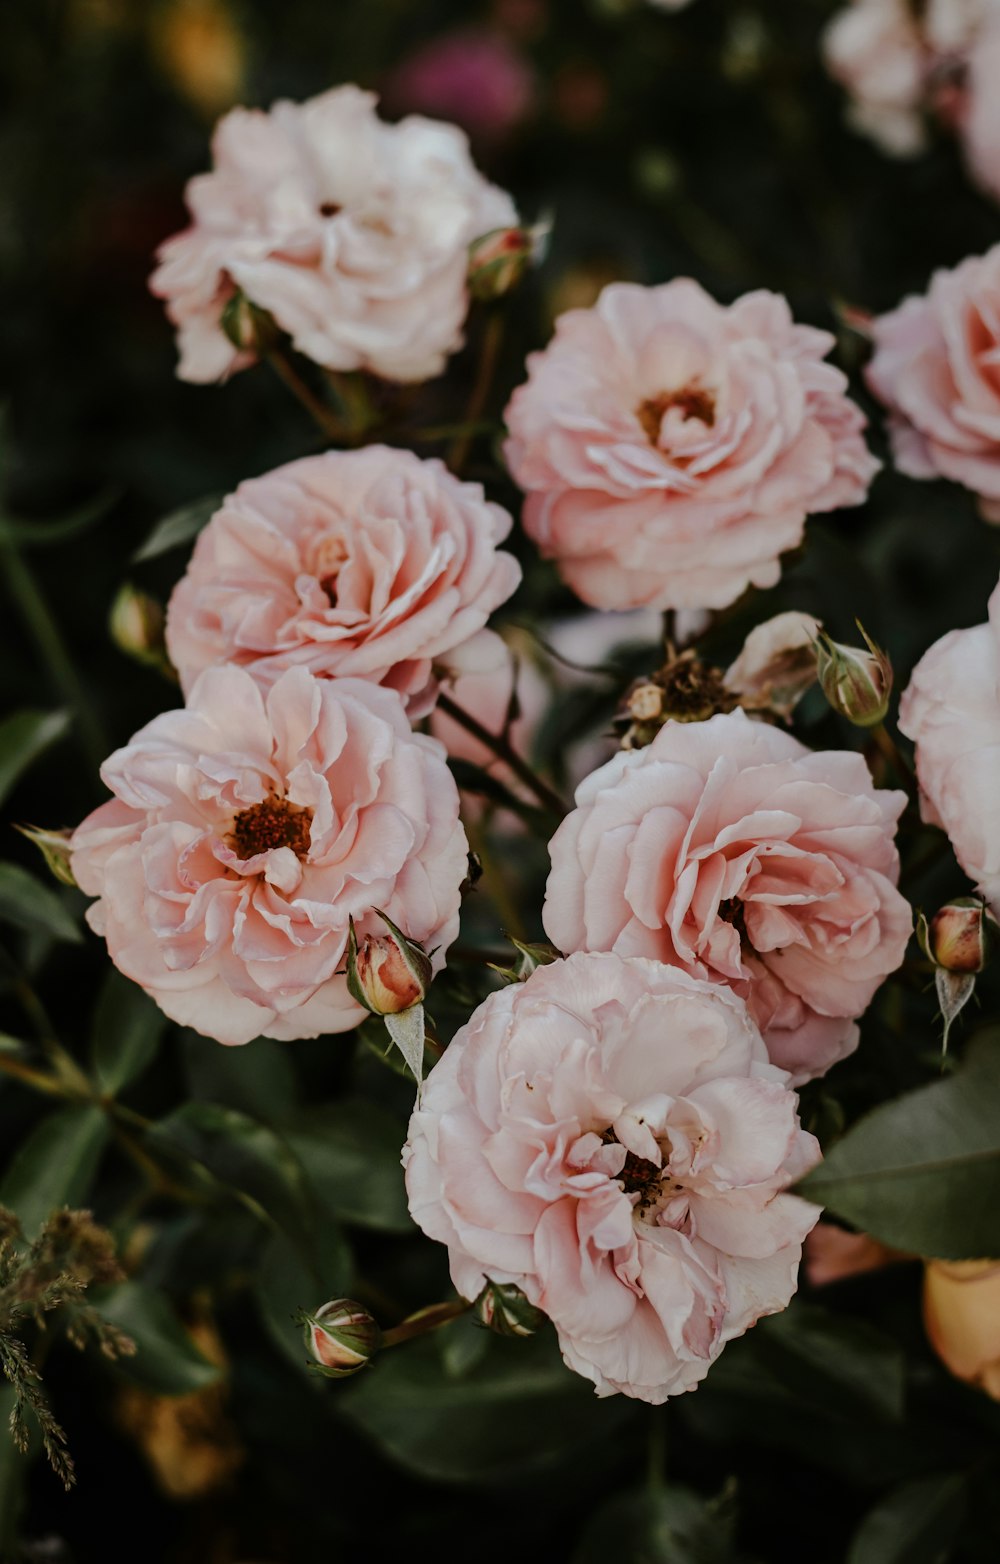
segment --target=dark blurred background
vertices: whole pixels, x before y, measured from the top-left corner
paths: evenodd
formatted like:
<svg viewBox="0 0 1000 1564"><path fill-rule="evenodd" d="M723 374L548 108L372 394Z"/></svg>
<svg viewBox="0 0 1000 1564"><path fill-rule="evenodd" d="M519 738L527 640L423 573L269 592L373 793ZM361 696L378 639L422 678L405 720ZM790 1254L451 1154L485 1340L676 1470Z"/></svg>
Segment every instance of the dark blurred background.
<svg viewBox="0 0 1000 1564"><path fill-rule="evenodd" d="M314 447L303 413L262 367L212 389L177 382L171 327L145 286L156 245L185 224L184 181L208 165L211 124L228 106L306 97L347 80L380 90L387 115L418 110L465 124L481 168L513 193L525 219L554 218L548 257L511 306L497 411L561 309L589 302L615 277L653 283L689 273L724 301L758 286L786 293L798 318L832 329L860 400L864 338L841 324L843 309L882 310L925 285L931 271L1000 241L1000 210L970 187L947 138L915 162L892 162L844 127L842 93L826 78L818 48L828 0L697 0L676 15L624 0L7 0L0 18L0 275L3 287L3 513L23 522L19 544L68 650L84 716L8 801L7 820L71 826L103 796L94 762L177 696L169 684L121 655L107 633L108 608L125 579L164 599L185 562L183 549L137 566L130 559L158 517ZM232 1384L225 1404L157 1410L87 1361L56 1351L47 1376L80 1470L77 1490L66 1498L40 1462L29 1468L24 1500L0 1472L0 1502L22 1508L9 1559L271 1564L394 1557L408 1550L484 1564L518 1558L835 1564L865 1512L887 1485L964 1471L974 1518L953 1557L988 1564L1000 1556L996 1487L997 1407L946 1376L925 1346L913 1266L844 1286L792 1343L763 1329L730 1349L706 1387L660 1416L621 1401L599 1404L558 1368L550 1341L488 1344L465 1325L413 1350L407 1368L378 1380L380 1393L311 1383L265 1334L247 1285L264 1264L255 1223L235 1207L211 1214L153 1203L130 1233L146 1279L173 1299L210 1353L224 1340ZM983 526L964 492L882 473L865 510L813 526L811 545L767 601L816 611L844 637L856 614L891 653L900 676L944 629L980 621L1000 563L1000 534ZM152 1116L193 1095L272 1121L298 1104L369 1093L404 1123L408 1090L364 1050L296 1044L294 1068L278 1045L253 1044L236 1059L202 1040L172 1036L134 1098ZM395 1184L391 1217L354 1223L343 1195L355 1262L373 1284L414 1306L445 1294L445 1257L406 1232ZM629 1540L654 1424L668 1429L670 1478L722 1499L694 1552ZM4 544L2 692L7 709L65 704L68 686L43 660L18 568ZM107 963L93 940L45 956L49 1005L71 1048L82 1048ZM875 1040L864 1065L839 1077L841 1114L927 1078L915 1043L912 1058ZM534 565L511 613L541 619L572 606L550 569ZM473 315L469 350L426 396L436 417L460 417L480 324ZM0 1134L13 1147L41 1112L37 1099L7 1084L0 1091ZM120 1223L130 1174L111 1157L89 1199L103 1220ZM517 497L480 450L481 476L513 508ZM38 866L5 821L1 856ZM93 525L44 530L93 502ZM739 648L739 616L719 641L720 657ZM932 894L964 888L950 870ZM817 1090L808 1111L835 1111Z"/></svg>

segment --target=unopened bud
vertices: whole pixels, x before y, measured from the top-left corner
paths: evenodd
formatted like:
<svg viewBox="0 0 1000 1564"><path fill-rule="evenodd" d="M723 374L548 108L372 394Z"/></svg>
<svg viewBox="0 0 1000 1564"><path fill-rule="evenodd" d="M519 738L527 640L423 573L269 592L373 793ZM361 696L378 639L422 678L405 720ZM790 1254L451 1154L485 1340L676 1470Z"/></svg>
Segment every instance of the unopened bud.
<svg viewBox="0 0 1000 1564"><path fill-rule="evenodd" d="M112 605L109 617L109 629L112 640L124 652L139 662L161 668L168 663L164 639L165 614L162 605L149 595L126 582L119 591Z"/></svg>
<svg viewBox="0 0 1000 1564"><path fill-rule="evenodd" d="M858 627L868 649L836 644L825 632L821 632L816 646L817 676L827 700L833 709L857 726L870 727L879 724L886 716L893 680L892 668L888 657L869 637L859 622Z"/></svg>
<svg viewBox="0 0 1000 1564"><path fill-rule="evenodd" d="M469 246L468 287L474 298L488 302L503 297L519 284L529 266L538 262L544 251L550 228L548 222L530 227L513 227L493 230L474 240Z"/></svg>
<svg viewBox="0 0 1000 1564"><path fill-rule="evenodd" d="M41 852L50 871L57 880L64 884L76 886L76 881L70 865L72 851L71 844L72 832L68 830L50 830L29 825L18 825L14 828L37 847Z"/></svg>
<svg viewBox="0 0 1000 1564"><path fill-rule="evenodd" d="M337 1378L347 1377L361 1370L377 1352L381 1344L381 1330L372 1316L357 1302L346 1298L327 1302L314 1314L305 1313L300 1317L305 1331L305 1343L312 1360L309 1366L326 1377Z"/></svg>
<svg viewBox="0 0 1000 1564"><path fill-rule="evenodd" d="M408 1010L423 1001L433 975L431 960L419 945L408 939L384 913L378 912L390 932L385 936L365 935L359 944L352 919L349 926L347 972L347 985L352 996L369 1011L378 1015L392 1015Z"/></svg>
<svg viewBox="0 0 1000 1564"><path fill-rule="evenodd" d="M223 306L220 318L221 329L233 346L242 352L256 353L258 341L258 312L241 290L236 290Z"/></svg>
<svg viewBox="0 0 1000 1564"><path fill-rule="evenodd" d="M523 1292L515 1285L489 1282L475 1303L476 1313L481 1323L498 1334L511 1337L525 1337L533 1334L545 1323L545 1315L528 1301Z"/></svg>
<svg viewBox="0 0 1000 1564"><path fill-rule="evenodd" d="M919 932L921 943L926 953L936 966L952 973L977 974L983 971L995 949L1000 929L994 916L982 901L967 896L953 900L941 908L927 924L922 920Z"/></svg>

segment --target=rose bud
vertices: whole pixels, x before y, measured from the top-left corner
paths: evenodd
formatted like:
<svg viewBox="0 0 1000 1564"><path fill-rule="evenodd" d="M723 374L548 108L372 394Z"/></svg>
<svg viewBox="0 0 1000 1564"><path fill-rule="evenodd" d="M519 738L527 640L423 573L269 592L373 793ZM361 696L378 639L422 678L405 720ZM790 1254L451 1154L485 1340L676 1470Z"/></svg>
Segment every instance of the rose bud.
<svg viewBox="0 0 1000 1564"><path fill-rule="evenodd" d="M882 722L886 714L893 681L892 667L888 657L869 637L859 622L858 627L868 650L835 643L825 632L821 632L816 647L818 680L829 703L833 709L857 726L870 727Z"/></svg>
<svg viewBox="0 0 1000 1564"><path fill-rule="evenodd" d="M476 1314L481 1323L500 1335L512 1337L525 1337L534 1334L545 1322L545 1314L531 1304L517 1285L488 1282L475 1304Z"/></svg>
<svg viewBox="0 0 1000 1564"><path fill-rule="evenodd" d="M1000 1263L990 1259L957 1262L929 1261L925 1268L923 1311L925 1327L931 1346L953 1375L983 1390L995 1400L1000 1400Z"/></svg>
<svg viewBox="0 0 1000 1564"><path fill-rule="evenodd" d="M379 936L365 935L359 945L353 921L349 924L347 985L352 996L375 1015L393 1015L407 1010L423 1001L432 977L432 962L419 945L408 939L384 913L378 912L390 931L388 935Z"/></svg>
<svg viewBox="0 0 1000 1564"><path fill-rule="evenodd" d="M964 897L954 899L939 910L927 925L921 928L921 941L926 953L936 966L952 973L975 974L983 971L995 948L998 930L997 921L983 902L975 898Z"/></svg>
<svg viewBox="0 0 1000 1564"><path fill-rule="evenodd" d="M162 605L149 595L126 582L116 595L109 614L109 630L112 640L119 649L139 662L160 668L169 667L164 640L165 615Z"/></svg>
<svg viewBox="0 0 1000 1564"><path fill-rule="evenodd" d="M314 1314L305 1313L300 1317L305 1330L306 1346L313 1360L308 1366L326 1377L336 1378L347 1377L365 1367L381 1346L381 1330L371 1315L357 1302L346 1298L327 1302Z"/></svg>
<svg viewBox="0 0 1000 1564"><path fill-rule="evenodd" d="M474 240L469 246L468 287L474 298L487 302L497 300L508 293L520 283L528 267L542 259L551 224L541 223L528 228L518 227L495 229Z"/></svg>
<svg viewBox="0 0 1000 1564"><path fill-rule="evenodd" d="M41 852L50 871L59 882L76 887L77 882L70 866L72 830L51 830L26 824L14 826L17 831L35 845Z"/></svg>

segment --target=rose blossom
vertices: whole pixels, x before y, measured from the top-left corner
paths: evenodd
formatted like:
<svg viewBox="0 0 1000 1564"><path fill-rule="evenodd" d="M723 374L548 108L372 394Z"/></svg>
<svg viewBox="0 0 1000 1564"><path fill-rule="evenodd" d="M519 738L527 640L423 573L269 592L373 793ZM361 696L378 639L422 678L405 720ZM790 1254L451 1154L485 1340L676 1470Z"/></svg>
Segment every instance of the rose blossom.
<svg viewBox="0 0 1000 1564"><path fill-rule="evenodd" d="M560 315L548 349L528 357L529 380L515 392L505 415L511 435L504 450L513 476L526 492L524 527L579 597L596 607L718 608L733 602L748 584L772 586L780 576L779 554L800 542L807 514L860 503L877 466L863 442L864 415L845 395L846 378L822 359L835 342L830 334L793 323L786 300L768 292L749 293L728 307L719 306L695 281L679 279L654 289L619 283L605 288L593 308Z"/></svg>
<svg viewBox="0 0 1000 1564"><path fill-rule="evenodd" d="M247 673L232 666L208 669L194 685L186 708L159 715L105 762L101 777L116 796L92 813L74 832L72 869L83 891L100 898L87 913L120 971L143 987L170 1017L226 1044L244 1043L260 1033L283 1040L347 1030L366 1013L350 996L342 973L351 915L360 935L382 932L381 908L413 939L435 947L435 971L457 932L461 883L466 873L467 842L458 820L458 796L439 744L411 731L399 696L361 680L319 680L302 667L288 669L265 696Z"/></svg>
<svg viewBox="0 0 1000 1564"><path fill-rule="evenodd" d="M667 722L647 748L620 754L580 784L574 810L553 836L543 922L550 939L563 951L586 949L652 957L729 986L746 999L774 1062L791 1072L797 1083L823 1073L858 1046L856 1019L865 1010L881 981L901 963L911 928L910 908L897 890L898 858L893 840L895 824L906 803L906 794L875 789L865 761L855 752L810 752L792 736L737 711L694 723Z"/></svg>
<svg viewBox="0 0 1000 1564"><path fill-rule="evenodd" d="M772 710L786 720L790 718L795 707L817 678L816 642L822 622L801 611L785 611L763 622L751 630L738 657L725 672L724 681L726 688L738 695L743 703L754 709Z"/></svg>
<svg viewBox="0 0 1000 1564"><path fill-rule="evenodd" d="M188 182L187 197L193 225L161 246L151 284L178 330L181 378L198 382L217 380L253 360L233 346L220 325L221 314L237 289L273 318L303 355L334 371L366 369L390 379L413 382L441 373L447 356L460 346L468 301L465 282L468 243L480 234L518 221L510 197L481 178L470 159L466 135L457 127L412 115L393 126L377 118L375 96L348 84L300 104L280 100L268 111L235 109L220 121L213 139L214 169Z"/></svg>
<svg viewBox="0 0 1000 1564"><path fill-rule="evenodd" d="M1000 793L996 784L1000 773L1000 583L989 600L988 623L951 631L935 643L918 663L900 703L899 728L916 746L916 762L924 818L946 830L961 867L979 886L995 913L1000 917Z"/></svg>
<svg viewBox="0 0 1000 1564"><path fill-rule="evenodd" d="M875 351L866 373L871 388L890 410L889 428L895 463L901 471L914 478L946 477L957 481L978 496L981 511L987 520L1000 521L1000 244L983 256L967 258L952 270L936 271L926 295L907 297L898 308L876 319L873 328Z"/></svg>
<svg viewBox="0 0 1000 1564"><path fill-rule="evenodd" d="M496 548L511 528L511 518L502 508L486 500L480 485L458 481L439 460L422 460L408 451L371 446L355 451L329 453L297 461L243 484L227 499L198 538L187 573L174 590L168 610L167 647L186 690L205 666L225 661L245 666L259 682L270 685L289 664L303 664L318 674L360 677L393 686L407 699L411 716L423 715L433 704L439 686L431 665L481 630L489 616L517 587L521 572L513 556Z"/></svg>
<svg viewBox="0 0 1000 1564"><path fill-rule="evenodd" d="M491 994L456 1035L427 1080L403 1155L411 1214L427 1235L448 1245L453 1284L462 1296L474 1299L488 1282L516 1286L554 1321L565 1362L607 1395L618 1391L655 1404L697 1385L726 1344L762 1316L784 1308L794 1291L801 1245L819 1210L782 1191L818 1158L818 1144L800 1128L786 1073L772 1065L743 1002L727 991L648 960L587 953L536 970L528 980Z"/></svg>

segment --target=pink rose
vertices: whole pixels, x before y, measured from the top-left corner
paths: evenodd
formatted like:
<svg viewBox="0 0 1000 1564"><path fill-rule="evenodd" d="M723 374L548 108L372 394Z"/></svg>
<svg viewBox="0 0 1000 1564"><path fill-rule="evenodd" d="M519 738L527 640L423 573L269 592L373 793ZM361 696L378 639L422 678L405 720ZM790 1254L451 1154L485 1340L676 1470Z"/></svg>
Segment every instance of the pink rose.
<svg viewBox="0 0 1000 1564"><path fill-rule="evenodd" d="M784 1072L772 1065L744 1004L727 991L650 961L592 954L572 956L488 997L456 1036L428 1078L403 1154L411 1214L427 1235L448 1245L452 1279L461 1296L474 1299L488 1282L517 1285L554 1322L567 1366L592 1380L601 1396L619 1392L656 1404L698 1385L724 1346L762 1316L784 1308L794 1292L801 1245L819 1212L783 1190L818 1158L817 1143L799 1127L796 1099Z"/></svg>
<svg viewBox="0 0 1000 1564"><path fill-rule="evenodd" d="M996 89L1000 78L1000 11L981 30L969 57L966 89L961 101L959 121L967 162L975 180L996 199L1000 199L1000 92Z"/></svg>
<svg viewBox="0 0 1000 1564"><path fill-rule="evenodd" d="M981 511L987 520L1000 521L1000 302L1000 244L983 256L967 258L954 269L935 272L927 295L907 297L898 308L876 319L873 329L875 351L867 371L868 384L890 410L889 429L895 462L901 471L914 478L948 477L978 495Z"/></svg>
<svg viewBox="0 0 1000 1564"><path fill-rule="evenodd" d="M247 673L232 666L206 670L190 693L187 708L159 715L105 762L101 776L116 796L82 822L72 837L74 874L83 891L100 898L88 911L88 922L106 939L112 960L174 1019L224 1043L241 1044L261 1033L284 1040L348 1030L366 1014L349 994L343 970L351 915L361 936L384 932L379 907L411 938L435 948L435 971L456 934L468 844L458 820L458 795L439 744L412 732L398 695L361 680L319 680L302 667L288 669L265 696Z"/></svg>
<svg viewBox="0 0 1000 1564"><path fill-rule="evenodd" d="M402 62L392 75L387 95L402 107L446 116L474 134L498 138L512 131L531 111L535 96L534 76L524 56L498 32L469 30L444 35L430 40Z"/></svg>
<svg viewBox="0 0 1000 1564"><path fill-rule="evenodd" d="M219 325L222 311L237 289L274 319L302 354L337 372L366 369L392 380L419 381L442 372L447 356L460 347L468 300L465 284L468 242L494 228L514 225L518 218L509 196L484 180L470 160L466 136L457 127L413 116L391 126L378 118L373 94L344 85L301 104L281 100L268 111L235 109L219 122L213 140L214 169L190 181L186 191L193 225L162 245L150 286L167 304L168 316L178 328L181 378L202 383L219 379L253 360L233 346Z"/></svg>
<svg viewBox="0 0 1000 1564"><path fill-rule="evenodd" d="M896 888L898 860L893 837L906 794L875 789L864 759L853 752L810 752L794 738L739 711L690 724L668 722L648 747L620 754L580 784L574 810L554 834L543 921L550 939L563 951L600 950L651 957L729 987L746 1000L774 1062L791 1072L797 1084L823 1073L858 1046L856 1019L865 1010L881 981L901 963L911 930L911 910Z"/></svg>
<svg viewBox="0 0 1000 1564"><path fill-rule="evenodd" d="M856 0L834 16L823 37L824 56L831 75L847 89L851 99L848 119L855 129L871 137L888 154L905 158L922 150L926 143L924 112L929 56L915 10L907 0Z"/></svg>
<svg viewBox="0 0 1000 1564"><path fill-rule="evenodd" d="M1000 665L1000 583L990 596L988 623L947 633L926 652L914 671L900 704L899 727L916 744L916 761L924 818L946 830L962 869L977 883L996 914L1000 916Z"/></svg>
<svg viewBox="0 0 1000 1564"><path fill-rule="evenodd" d="M653 289L618 283L604 289L594 308L564 313L547 350L529 357L529 381L515 392L505 415L511 435L504 450L514 479L527 491L523 525L578 596L595 607L719 608L733 602L748 585L771 586L780 578L779 554L800 542L807 514L860 503L877 466L863 442L864 415L845 395L846 377L822 359L835 342L828 333L793 324L785 299L766 292L748 294L729 307L718 306L693 280L681 279Z"/></svg>
<svg viewBox="0 0 1000 1564"><path fill-rule="evenodd" d="M491 613L513 593L522 574L513 556L496 548L511 528L510 515L485 499L480 485L458 481L438 460L422 460L408 451L371 446L302 459L239 485L198 538L188 570L171 597L167 621L167 648L187 691L203 668L219 662L237 662L267 686L289 665L302 664L318 674L358 677L393 686L406 698L412 716L424 715L433 705L438 686L433 663L480 631Z"/></svg>

